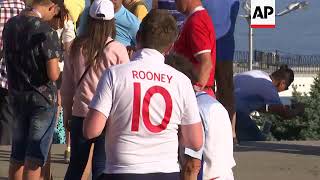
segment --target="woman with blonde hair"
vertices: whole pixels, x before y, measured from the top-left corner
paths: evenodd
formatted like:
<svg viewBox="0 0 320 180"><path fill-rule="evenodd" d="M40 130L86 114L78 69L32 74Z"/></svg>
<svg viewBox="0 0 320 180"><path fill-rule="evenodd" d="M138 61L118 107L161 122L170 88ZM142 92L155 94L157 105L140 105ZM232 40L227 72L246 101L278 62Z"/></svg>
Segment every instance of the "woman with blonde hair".
<svg viewBox="0 0 320 180"><path fill-rule="evenodd" d="M71 133L71 152L70 163L64 179L76 180L80 179L88 162L91 145L94 143L94 147L92 167L92 180L97 179L103 172L105 164L104 135L90 141L84 138L82 132L83 121L87 114L88 110L88 106L95 92L99 80L105 70L114 65L130 62L126 48L121 44L113 40L115 36L115 30L114 7L113 3L109 0L96 0L91 4L88 20L88 25L86 31L81 35L75 39L71 46L70 54L65 63L62 84L62 88L61 92L64 111L64 117L67 125Z"/></svg>

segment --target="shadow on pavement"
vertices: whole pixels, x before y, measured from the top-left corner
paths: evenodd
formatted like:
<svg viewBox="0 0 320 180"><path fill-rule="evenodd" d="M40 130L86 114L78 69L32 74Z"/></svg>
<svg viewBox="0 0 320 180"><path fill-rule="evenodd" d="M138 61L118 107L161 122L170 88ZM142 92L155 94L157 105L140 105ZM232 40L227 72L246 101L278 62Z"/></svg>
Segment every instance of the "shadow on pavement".
<svg viewBox="0 0 320 180"><path fill-rule="evenodd" d="M240 144L235 147L235 152L243 152L256 151L275 152L285 153L303 155L309 155L320 156L320 149L319 142L317 146L309 145L301 145L281 143L263 142L241 142Z"/></svg>

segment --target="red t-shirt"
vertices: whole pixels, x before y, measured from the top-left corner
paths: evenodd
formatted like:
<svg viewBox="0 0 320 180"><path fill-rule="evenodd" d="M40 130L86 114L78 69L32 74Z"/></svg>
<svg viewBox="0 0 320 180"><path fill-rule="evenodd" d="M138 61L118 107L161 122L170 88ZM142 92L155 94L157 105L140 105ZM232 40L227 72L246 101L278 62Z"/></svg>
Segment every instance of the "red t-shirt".
<svg viewBox="0 0 320 180"><path fill-rule="evenodd" d="M175 52L182 55L190 60L193 64L199 71L200 63L195 57L200 54L208 52L211 52L211 59L213 67L210 74L210 77L206 85L207 87L211 87L214 85L214 81L216 58L216 41L214 28L210 17L205 9L199 7L199 10L190 15L183 26L177 41L175 42L174 47ZM213 95L211 90L210 94Z"/></svg>

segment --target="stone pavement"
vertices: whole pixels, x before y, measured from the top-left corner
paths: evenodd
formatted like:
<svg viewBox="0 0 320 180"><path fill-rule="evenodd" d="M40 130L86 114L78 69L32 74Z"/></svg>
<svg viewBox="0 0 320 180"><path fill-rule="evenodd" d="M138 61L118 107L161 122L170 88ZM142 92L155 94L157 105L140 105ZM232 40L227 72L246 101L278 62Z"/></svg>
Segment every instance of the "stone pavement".
<svg viewBox="0 0 320 180"><path fill-rule="evenodd" d="M280 142L243 142L240 146L236 147L235 157L237 164L234 170L235 178L237 180L320 180L320 141L302 141L296 142L282 141ZM52 151L52 163L51 167L53 174L54 180L62 180L67 167L67 165L63 163L63 159L64 145L54 145ZM6 146L0 146L0 180L6 180L9 162L10 151L10 147Z"/></svg>

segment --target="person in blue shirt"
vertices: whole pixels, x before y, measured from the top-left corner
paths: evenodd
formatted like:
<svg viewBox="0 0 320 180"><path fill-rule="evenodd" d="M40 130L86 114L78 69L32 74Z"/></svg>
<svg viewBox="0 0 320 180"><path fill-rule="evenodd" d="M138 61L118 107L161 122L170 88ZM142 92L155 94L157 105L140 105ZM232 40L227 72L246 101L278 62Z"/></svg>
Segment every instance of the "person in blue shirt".
<svg viewBox="0 0 320 180"><path fill-rule="evenodd" d="M139 19L122 5L122 0L109 0L113 2L115 9L115 13L116 33L116 37L115 39L127 47L131 47L133 48L136 44L136 35L140 25L140 23ZM85 0L85 9L82 14L80 18L80 24L78 29L77 30L79 35L80 34L84 33L85 26L87 26L87 19L90 5L92 0Z"/></svg>
<svg viewBox="0 0 320 180"><path fill-rule="evenodd" d="M114 3L115 13L116 33L116 37L115 39L127 47L134 47L136 44L136 35L140 25L140 22L137 17L128 10L122 5L122 0L110 0Z"/></svg>
<svg viewBox="0 0 320 180"><path fill-rule="evenodd" d="M217 89L216 96L218 100L222 103L227 110L229 114L230 118L232 122L233 132L233 136L236 137L235 129L235 125L236 121L235 114L233 90L233 62L235 47L234 31L239 8L239 0L202 0L204 6L207 10L212 19L214 25L216 36L216 81Z"/></svg>
<svg viewBox="0 0 320 180"><path fill-rule="evenodd" d="M234 83L235 87L234 92L236 103L236 112L237 116L236 131L238 140L243 141L262 141L267 140L265 136L259 129L254 121L250 117L250 113L257 111L271 113L276 114L286 119L288 119L298 115L304 112L304 105L299 103L295 103L290 106L283 105L281 101L278 93L287 90L291 84L294 80L294 72L286 65L282 65L278 70L274 72L270 75L267 73L262 71L256 70L240 73L234 76Z"/></svg>

